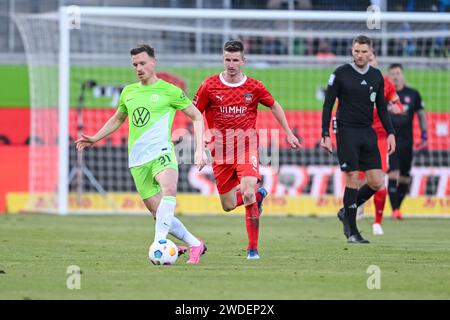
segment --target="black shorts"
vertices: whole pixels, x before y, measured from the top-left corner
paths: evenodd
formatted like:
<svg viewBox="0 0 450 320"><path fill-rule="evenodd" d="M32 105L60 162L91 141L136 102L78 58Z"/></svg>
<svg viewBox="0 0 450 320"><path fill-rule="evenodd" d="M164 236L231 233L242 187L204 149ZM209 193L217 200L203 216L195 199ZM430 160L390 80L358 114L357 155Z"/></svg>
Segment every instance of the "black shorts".
<svg viewBox="0 0 450 320"><path fill-rule="evenodd" d="M389 168L388 172L395 171L399 170L401 176L409 177L412 165L413 155L413 146L410 144L403 144L399 143L396 145L396 149L393 154L389 156Z"/></svg>
<svg viewBox="0 0 450 320"><path fill-rule="evenodd" d="M347 172L356 171L365 171L375 169L382 169L381 159L377 143L377 137L375 132L372 127L362 128L345 127L339 126L336 136L338 158L341 171Z"/></svg>

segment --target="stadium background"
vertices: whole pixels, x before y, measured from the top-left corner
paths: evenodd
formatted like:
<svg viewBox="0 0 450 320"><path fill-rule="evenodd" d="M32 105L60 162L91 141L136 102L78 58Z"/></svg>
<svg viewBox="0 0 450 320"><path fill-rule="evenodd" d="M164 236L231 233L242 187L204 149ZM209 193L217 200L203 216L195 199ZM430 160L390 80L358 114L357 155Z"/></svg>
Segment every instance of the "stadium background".
<svg viewBox="0 0 450 320"><path fill-rule="evenodd" d="M361 1L315 0L279 1L267 0L170 0L164 1L120 0L0 0L0 213L25 210L53 212L58 168L58 86L58 31L56 11L59 5L99 6L103 9L126 5L141 11L167 8L187 13L192 7L241 9L248 15L255 9L262 9L259 15L279 12L297 14L300 20L289 24L266 17L262 20L232 20L229 25L222 16L197 22L193 19L145 19L81 17L81 30L71 30L73 45L70 72L70 121L68 126L71 141L77 136L77 107L81 86L94 79L98 85L87 90L82 110L85 132L94 132L114 110L119 87L136 79L129 62L129 48L142 40L156 45L161 75L183 86L190 98L203 78L221 70L221 45L230 37L243 37L249 51L246 73L262 79L285 108L292 126L305 138L306 148L297 154L281 147L281 166L276 175L270 175L270 168L263 167L264 183L275 187L265 205L260 227L259 250L262 259L255 261L245 260L247 236L242 214L222 213L217 195L206 195L215 191L210 177L189 178L190 166L181 166L178 216L188 229L207 243L208 251L197 266L186 265L187 255L180 256L175 266L158 268L149 263L147 253L154 236L154 222L149 214L101 214L114 212L84 175L80 199L76 199L79 186L73 180L70 186L70 209L74 212L94 212L100 214L0 214L0 299L40 300L45 299L155 299L154 305L145 304L146 313L174 315L172 310L161 299L180 300L246 300L244 304L283 299L415 299L449 299L450 259L449 218L425 218L449 214L448 151L449 119L449 22L429 22L448 9L448 0ZM372 236L372 215L358 222L358 228L372 244L356 247L346 243L337 218L310 218L303 215L334 215L342 200L336 194L342 186L336 159L317 148L320 123L316 121L322 105L323 88L333 67L350 60L349 45L357 30L374 36L383 72L392 61L405 63L407 80L423 94L428 113L430 150L417 155L414 166L414 192L423 196L408 198L404 214L426 216L419 219L383 220L384 236ZM118 212L144 212L126 167L125 126L115 135L84 153L84 163L119 205ZM367 29L365 22L348 21L353 13L364 11L374 1L391 13L399 13L402 22L382 24L386 33ZM262 109L259 127L276 127L269 113ZM329 20L307 21L301 19L317 12L331 14ZM432 15L423 23L406 20L417 11ZM76 166L77 156L72 144L65 152L70 154L70 170ZM178 129L185 127L186 119L180 116L175 122ZM275 310L279 317L289 311L284 304ZM224 31L227 25L237 27L243 34ZM197 29L202 31L203 43L196 40ZM295 36L287 42L290 24ZM293 301L293 311L297 311L299 303ZM199 213L220 213L207 217ZM342 17L346 19L337 22L330 19Z"/></svg>
<svg viewBox="0 0 450 320"><path fill-rule="evenodd" d="M287 149L284 136L280 135L280 170L275 172L269 167L262 167L263 182L272 194L267 203L268 214L293 215L321 215L334 214L340 205L342 177L337 167L335 156L326 154L318 148L320 133L320 115L324 87L331 71L342 61L349 58L349 46L352 38L342 39L325 38L299 39L292 48L274 38L244 38L250 63L244 72L261 80L286 110L289 123L305 140L305 148L300 153ZM1 157L0 212L17 212L50 208L57 178L51 171L41 170L38 179L31 174L33 163L30 159L30 146L50 146L46 163L57 163L52 147L58 136L51 129L43 136L30 134L32 102L23 38L9 15L17 12L38 13L57 10L60 4L111 6L124 5L121 1L16 1L1 1L1 21L0 84L2 88L0 103L0 153ZM415 153L412 194L405 202L404 210L406 215L450 215L450 183L449 176L450 124L449 87L450 37L437 37L426 40L389 42L384 56L380 54L381 67L384 71L389 62L401 62L405 64L408 83L420 91L426 104L429 133L429 151ZM135 190L127 168L126 136L128 127L124 125L117 133L85 153L85 163L116 205L114 209L97 191L87 178L83 179L81 199L76 197L77 185L71 184L70 206L71 210L110 212L140 212L144 210ZM71 66L70 107L70 140L77 137L77 100L80 94L80 87L86 80L95 80L97 84L87 92L83 107L84 132L94 133L114 111L115 102L122 86L136 80L132 70L128 65L120 63L115 67L105 66ZM304 10L334 10L365 11L371 1L290 1L143 1L127 1L126 6L145 7ZM209 62L201 66L196 62L174 67L164 56L178 39L167 39L164 48L155 44L161 63L159 69L161 76L180 85L192 99L198 85L208 76L221 70L220 48L223 36L206 39L202 54L211 55ZM211 174L206 168L204 175L195 174L190 165L181 165L177 213L216 213L221 212ZM415 11L444 12L449 10L446 1L380 1L387 11ZM258 128L278 128L271 115L262 109L258 119ZM178 114L174 128L191 130L185 117ZM30 185L36 184L36 180L42 181L37 194L30 205ZM72 144L69 150L71 168L75 167L78 160ZM289 61L289 57L307 57L293 68L291 64L278 62ZM415 141L421 137L416 120L415 127ZM126 57L128 48L116 48ZM57 124L56 113L47 116ZM314 61L314 67L308 66L308 61ZM368 210L373 211L369 203Z"/></svg>

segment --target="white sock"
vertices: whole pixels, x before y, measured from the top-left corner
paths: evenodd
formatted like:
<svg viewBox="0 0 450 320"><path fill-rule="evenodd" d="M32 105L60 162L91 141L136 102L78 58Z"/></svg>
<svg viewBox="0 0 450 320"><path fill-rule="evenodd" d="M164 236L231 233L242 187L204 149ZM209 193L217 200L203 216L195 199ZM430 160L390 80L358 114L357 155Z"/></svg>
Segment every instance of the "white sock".
<svg viewBox="0 0 450 320"><path fill-rule="evenodd" d="M187 229L179 219L173 216L172 220L172 224L170 230L170 234L186 243L190 246L198 246L201 244L200 240L190 233Z"/></svg>
<svg viewBox="0 0 450 320"><path fill-rule="evenodd" d="M162 239L166 239L172 224L172 220L174 216L174 212L176 204L176 197L168 196L163 196L159 205L156 213L155 236L154 240L157 241Z"/></svg>

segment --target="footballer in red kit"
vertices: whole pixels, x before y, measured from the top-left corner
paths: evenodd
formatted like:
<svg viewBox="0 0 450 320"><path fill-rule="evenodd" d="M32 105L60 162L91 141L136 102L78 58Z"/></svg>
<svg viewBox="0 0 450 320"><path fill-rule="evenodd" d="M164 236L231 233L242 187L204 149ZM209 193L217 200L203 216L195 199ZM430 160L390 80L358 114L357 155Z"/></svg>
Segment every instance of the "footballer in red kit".
<svg viewBox="0 0 450 320"><path fill-rule="evenodd" d="M222 206L225 211L230 211L241 205L245 205L246 217L246 227L249 242L247 248L247 260L259 259L258 245L259 225L259 217L262 211L262 203L268 192L262 187L256 189L260 179L259 169L258 134L256 130L257 108L260 103L271 110L275 118L287 135L287 141L292 148L299 149L301 144L288 125L283 109L261 82L246 75L240 69L245 63L243 42L236 40L231 40L224 44L224 71L207 79L201 84L193 101L195 105L205 116L211 138L208 146L211 151L213 161L212 165Z"/></svg>
<svg viewBox="0 0 450 320"><path fill-rule="evenodd" d="M258 136L256 130L256 123L258 102L269 108L275 103L274 98L260 82L245 75L237 85L226 82L222 74L211 77L204 81L197 93L196 106L200 111L205 113L207 124L213 135L210 145L211 153L214 159L213 166L219 193L224 194L240 184L239 178L243 176L254 176L259 180ZM240 146L244 150L238 150Z"/></svg>

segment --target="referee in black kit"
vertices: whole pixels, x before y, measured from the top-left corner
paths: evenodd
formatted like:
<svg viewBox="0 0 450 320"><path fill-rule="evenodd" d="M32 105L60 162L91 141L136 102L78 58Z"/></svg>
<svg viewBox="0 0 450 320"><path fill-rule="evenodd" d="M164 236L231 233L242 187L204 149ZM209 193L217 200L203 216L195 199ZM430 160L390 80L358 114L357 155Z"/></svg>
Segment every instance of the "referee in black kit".
<svg viewBox="0 0 450 320"><path fill-rule="evenodd" d="M346 181L346 186L343 199L343 206L338 213L338 217L344 225L344 233L349 243L370 243L361 236L357 228L356 219L357 207L364 203L379 189L384 186L384 174L381 168L381 159L377 144L377 138L375 132L372 128L374 103L381 121L388 134L387 142L389 155L395 151L395 142L394 131L387 107L387 103L384 97L384 80L380 71L368 64L372 51L372 40L361 34L353 40L352 49L353 62L338 67L330 76L323 108L322 119L322 137L321 146L331 153L332 145L329 130L333 106L338 98L337 123L335 127L336 132L337 152L340 168L345 173ZM365 171L367 183L358 190L359 180L359 171Z"/></svg>

